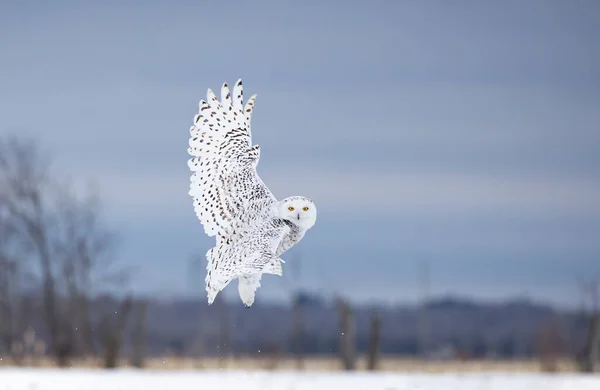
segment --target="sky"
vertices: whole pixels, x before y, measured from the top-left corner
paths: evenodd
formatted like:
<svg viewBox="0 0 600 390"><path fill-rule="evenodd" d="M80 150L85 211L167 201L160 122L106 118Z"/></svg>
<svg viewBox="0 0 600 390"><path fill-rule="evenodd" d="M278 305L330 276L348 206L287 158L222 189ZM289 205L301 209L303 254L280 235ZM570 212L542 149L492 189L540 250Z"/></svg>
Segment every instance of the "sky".
<svg viewBox="0 0 600 390"><path fill-rule="evenodd" d="M524 297L568 306L580 302L576 279L600 274L600 4L596 1L383 1L227 2L181 1L4 1L0 8L0 135L23 134L37 138L40 147L51 151L54 170L83 188L92 188L103 199L105 220L121 235L118 262L133 271L130 287L135 293L162 296L204 295L204 261L193 264L189 258L202 256L213 245L193 212L187 163L189 128L208 87L218 92L221 84L243 78L245 96L258 95L252 122L254 142L261 145L260 176L278 198L302 194L317 202L318 222L298 245L285 254L284 277L265 276L256 301L286 300L299 288L330 296L341 295L357 301L414 302L424 296L457 295L486 301ZM229 286L224 294L236 300L237 287ZM425 289L421 281L426 267L429 281Z"/></svg>

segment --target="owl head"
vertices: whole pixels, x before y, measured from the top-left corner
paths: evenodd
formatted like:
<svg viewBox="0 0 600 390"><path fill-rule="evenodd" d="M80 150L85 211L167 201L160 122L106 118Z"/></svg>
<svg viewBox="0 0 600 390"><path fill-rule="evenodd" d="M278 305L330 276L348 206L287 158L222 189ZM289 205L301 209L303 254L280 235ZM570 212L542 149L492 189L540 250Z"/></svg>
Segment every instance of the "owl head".
<svg viewBox="0 0 600 390"><path fill-rule="evenodd" d="M282 200L279 205L279 217L287 220L293 223L302 229L306 230L311 228L315 224L317 215L316 207L312 200L305 197L297 196L292 196Z"/></svg>

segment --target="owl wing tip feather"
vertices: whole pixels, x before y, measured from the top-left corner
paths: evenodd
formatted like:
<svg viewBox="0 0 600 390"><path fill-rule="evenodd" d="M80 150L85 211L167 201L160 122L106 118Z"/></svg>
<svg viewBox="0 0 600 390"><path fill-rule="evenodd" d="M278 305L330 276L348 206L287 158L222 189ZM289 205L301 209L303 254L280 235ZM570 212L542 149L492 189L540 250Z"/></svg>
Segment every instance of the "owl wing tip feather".
<svg viewBox="0 0 600 390"><path fill-rule="evenodd" d="M220 102L212 89L207 87L206 97L199 102L199 110L194 117L194 122L190 129L188 153L194 158L188 160L188 166L191 171L189 195L193 196L195 213L204 227L204 233L211 237L219 234L229 234L237 224L250 224L246 202L240 205L236 185L224 184L250 163L255 169L260 155L258 147L252 148L252 136L250 126L250 119L257 95L252 95L243 107L243 98L242 79L240 78L233 84L221 83ZM263 204L276 201L273 195L260 179L255 170L247 171L248 179L262 187L261 199L253 200L249 203Z"/></svg>

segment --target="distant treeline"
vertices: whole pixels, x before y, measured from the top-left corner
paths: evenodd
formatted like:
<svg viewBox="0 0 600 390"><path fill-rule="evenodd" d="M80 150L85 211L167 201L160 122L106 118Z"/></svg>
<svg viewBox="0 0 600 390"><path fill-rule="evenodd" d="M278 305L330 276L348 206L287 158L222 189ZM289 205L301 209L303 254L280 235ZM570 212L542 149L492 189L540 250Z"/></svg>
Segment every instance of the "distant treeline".
<svg viewBox="0 0 600 390"><path fill-rule="evenodd" d="M515 301L493 304L477 303L449 298L430 302L423 306L356 306L352 308L356 330L356 348L359 353L367 353L369 342L369 320L375 312L381 316L380 350L384 354L443 357L450 353L467 358L497 357L502 358L529 357L535 355L540 342L550 343L563 354L574 353L583 346L587 331L585 318L574 312L561 312L550 307L525 301ZM335 304L307 294L298 294L297 299L297 316L292 316L292 307L257 303L250 310L235 302L228 304L221 300L208 308L204 299L192 300L175 300L168 303L147 299L143 340L145 354L150 357L170 354L185 356L249 355L275 353L315 355L339 353L339 313ZM130 353L133 340L140 340L137 328L129 322L124 330L122 356ZM104 297L93 301L90 307L92 312L107 313L112 305L118 311L119 301ZM32 327L38 329L37 338L45 338L41 321ZM544 329L552 329L551 339L539 340ZM294 332L294 317L299 331Z"/></svg>
<svg viewBox="0 0 600 390"><path fill-rule="evenodd" d="M574 312L561 312L551 307L524 301L513 301L495 304L485 304L450 298L433 301L423 306L355 306L353 311L356 328L356 348L360 354L368 350L370 319L375 312L381 316L381 353L389 354L441 356L449 351L466 357L479 358L489 356L507 358L533 356L541 342L551 343L564 354L574 353L584 345L588 325L584 316ZM220 354L225 347L227 353L250 354L268 350L284 353L325 354L339 353L339 311L334 303L301 293L297 298L300 310L300 342L294 342L292 307L256 304L249 310L236 303L228 304L222 302L208 308L203 300L176 301L169 303L151 303L148 309L147 326L148 330L147 343L149 353L162 355L167 349L173 353L187 356ZM551 328L551 340L540 340L540 334Z"/></svg>

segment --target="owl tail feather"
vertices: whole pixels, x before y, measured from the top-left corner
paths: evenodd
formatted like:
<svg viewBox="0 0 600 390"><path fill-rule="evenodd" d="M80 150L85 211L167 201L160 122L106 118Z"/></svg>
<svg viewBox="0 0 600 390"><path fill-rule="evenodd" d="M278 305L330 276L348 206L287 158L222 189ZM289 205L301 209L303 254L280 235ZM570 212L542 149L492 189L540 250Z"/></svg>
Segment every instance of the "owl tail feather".
<svg viewBox="0 0 600 390"><path fill-rule="evenodd" d="M260 274L256 275L246 275L238 277L238 288L239 296L244 304L248 309L254 303L256 290L261 286L260 280L261 276Z"/></svg>
<svg viewBox="0 0 600 390"><path fill-rule="evenodd" d="M264 251L256 252L253 256L246 258L236 265L230 263L224 270L219 262L219 250L215 247L209 250L206 254L208 262L206 280L205 278L208 304L211 305L220 291L224 289L233 279L238 278L240 282L239 289L240 296L247 307L251 306L254 300L254 294L257 288L260 287L260 278L262 274L270 274L282 276L282 266L283 260L273 253L268 251Z"/></svg>
<svg viewBox="0 0 600 390"><path fill-rule="evenodd" d="M282 266L283 260L274 254L269 252L263 252L259 253L255 262L248 264L252 266L251 272L245 274L238 277L238 290L241 300L248 309L254 303L256 290L261 286L260 281L262 274L266 273L281 276L282 274ZM246 267L244 270L249 271Z"/></svg>
<svg viewBox="0 0 600 390"><path fill-rule="evenodd" d="M218 250L215 246L206 252L207 266L207 272L205 280L208 304L211 305L220 291L224 289L230 282L232 278L223 275L219 266Z"/></svg>
<svg viewBox="0 0 600 390"><path fill-rule="evenodd" d="M266 273L275 275L282 276L282 265L283 261L278 256L273 253L269 252L260 252L254 260L249 262L244 267L244 274Z"/></svg>

